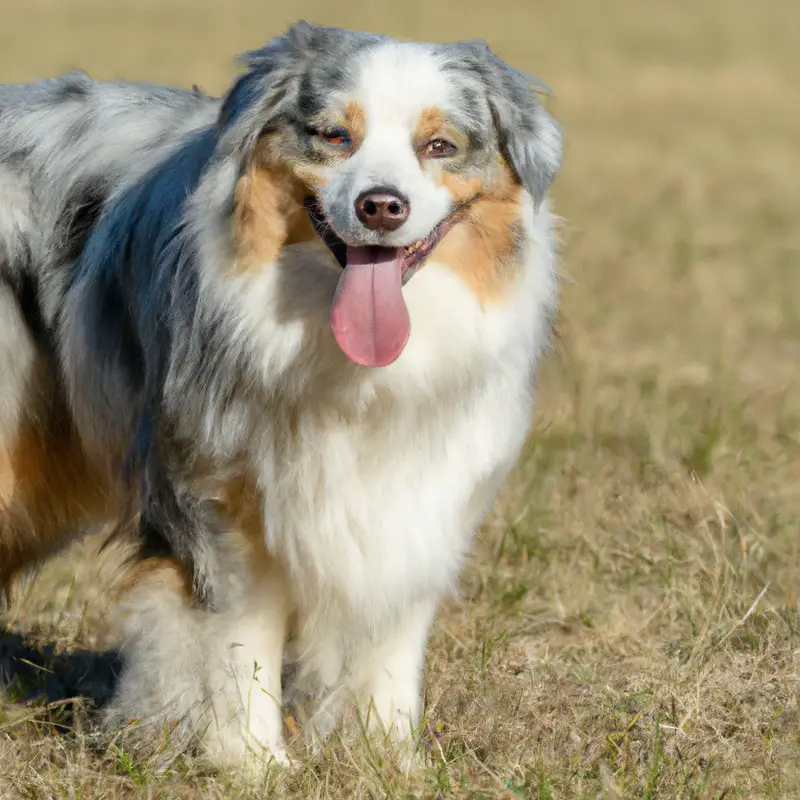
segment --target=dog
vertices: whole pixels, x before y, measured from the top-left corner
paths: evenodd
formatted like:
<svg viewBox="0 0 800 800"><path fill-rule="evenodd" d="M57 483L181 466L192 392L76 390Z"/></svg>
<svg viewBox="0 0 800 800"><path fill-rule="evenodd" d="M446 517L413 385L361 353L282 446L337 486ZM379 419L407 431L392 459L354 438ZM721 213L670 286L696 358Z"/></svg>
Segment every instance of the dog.
<svg viewBox="0 0 800 800"><path fill-rule="evenodd" d="M243 71L223 97L150 85L96 82L80 71L28 85L0 86L0 588L83 532L106 523L136 528L141 550L128 568L120 682L104 718L106 725L169 732L172 744L191 743L222 767L242 765L251 755L287 763L282 707L292 698L308 703L308 727L322 741L351 707L402 748L412 742L421 718L421 686L427 637L439 600L452 591L473 537L529 435L536 370L551 334L558 297L556 223L546 196L562 158L562 134L527 76L502 62L484 42L418 43L302 23L243 58Z"/></svg>

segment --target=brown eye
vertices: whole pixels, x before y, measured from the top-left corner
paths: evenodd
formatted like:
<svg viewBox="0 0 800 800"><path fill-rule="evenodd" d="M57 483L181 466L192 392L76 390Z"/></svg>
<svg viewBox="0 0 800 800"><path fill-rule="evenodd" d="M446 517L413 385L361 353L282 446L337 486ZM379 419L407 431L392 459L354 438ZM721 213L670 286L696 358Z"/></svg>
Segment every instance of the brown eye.
<svg viewBox="0 0 800 800"><path fill-rule="evenodd" d="M457 149L455 145L443 139L432 139L425 147L425 154L427 157L438 158L448 157L454 155Z"/></svg>

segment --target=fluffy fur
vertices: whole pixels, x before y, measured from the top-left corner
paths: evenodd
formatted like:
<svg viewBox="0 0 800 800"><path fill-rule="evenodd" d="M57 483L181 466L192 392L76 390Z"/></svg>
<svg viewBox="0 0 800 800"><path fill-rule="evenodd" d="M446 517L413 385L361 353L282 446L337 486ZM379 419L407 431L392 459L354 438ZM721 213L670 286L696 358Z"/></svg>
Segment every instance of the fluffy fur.
<svg viewBox="0 0 800 800"><path fill-rule="evenodd" d="M246 70L222 99L148 85L97 83L80 72L30 86L0 86L0 590L8 589L15 575L93 524L139 516L143 546L126 594L125 670L106 721L117 726L132 719L171 731L172 741L198 742L220 763L240 764L251 750L284 760L281 669L292 664L291 696L312 701L310 727L324 737L353 696L373 721L405 741L421 716L420 686L427 633L441 595L451 592L471 539L528 435L535 370L550 330L557 298L553 222L545 196L561 160L561 135L522 74L504 65L483 43L423 44L302 24L245 58ZM402 289L413 332L399 359L383 368L358 367L338 348L329 324L344 245L413 248L456 210L460 216ZM391 233L366 229L353 210L358 195L377 186L396 189L411 205L407 223ZM429 143L441 138L456 149L434 157ZM316 228L303 206L311 197L319 210ZM340 246L325 247L329 232Z"/></svg>

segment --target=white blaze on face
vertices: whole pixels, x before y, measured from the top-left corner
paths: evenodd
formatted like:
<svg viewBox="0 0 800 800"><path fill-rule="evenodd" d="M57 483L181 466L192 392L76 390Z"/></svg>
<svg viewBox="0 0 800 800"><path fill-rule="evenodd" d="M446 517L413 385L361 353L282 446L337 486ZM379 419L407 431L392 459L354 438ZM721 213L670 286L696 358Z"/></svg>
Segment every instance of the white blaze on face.
<svg viewBox="0 0 800 800"><path fill-rule="evenodd" d="M437 60L426 46L393 43L378 47L361 57L356 85L346 98L336 98L359 105L365 116L364 140L354 154L330 171L320 199L333 228L347 244L347 264L338 286L331 311L331 328L340 347L351 360L365 367L380 367L394 362L401 354L412 332L402 289L407 247L428 236L452 209L452 195L426 172L415 149L415 136L423 111L447 107L447 86ZM368 229L356 216L356 202L363 193L376 190L387 191L403 197L411 211L404 223L392 231Z"/></svg>
<svg viewBox="0 0 800 800"><path fill-rule="evenodd" d="M337 233L349 244L370 244L386 246L407 246L426 236L451 211L452 199L450 193L425 172L414 149L414 134L423 111L432 108L445 108L448 100L447 85L436 58L425 45L389 43L368 51L358 61L358 81L345 101L352 100L364 110L366 124L364 140L356 153L331 171L321 197L323 208ZM362 226L355 213L355 201L363 192L376 187L395 189L410 202L410 215L404 225L395 232L379 234Z"/></svg>

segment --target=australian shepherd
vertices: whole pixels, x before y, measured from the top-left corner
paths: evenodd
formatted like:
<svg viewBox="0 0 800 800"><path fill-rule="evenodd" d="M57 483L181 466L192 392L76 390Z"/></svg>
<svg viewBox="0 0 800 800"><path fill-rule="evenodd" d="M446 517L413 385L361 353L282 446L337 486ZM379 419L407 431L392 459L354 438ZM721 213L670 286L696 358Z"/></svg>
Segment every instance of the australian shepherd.
<svg viewBox="0 0 800 800"><path fill-rule="evenodd" d="M96 82L79 72L25 86L0 86L0 592L7 592L16 575L95 525L133 521L141 543L124 598L123 672L106 723L170 729L170 741L198 743L220 765L241 765L252 751L285 762L283 707L288 697L305 699L311 729L324 738L353 700L376 728L407 744L420 721L424 647L439 598L452 591L472 538L529 434L535 370L551 330L557 297L554 221L545 196L561 161L561 135L527 76L504 64L482 41L429 45L301 23L244 59L244 70L223 98L153 85Z"/></svg>

